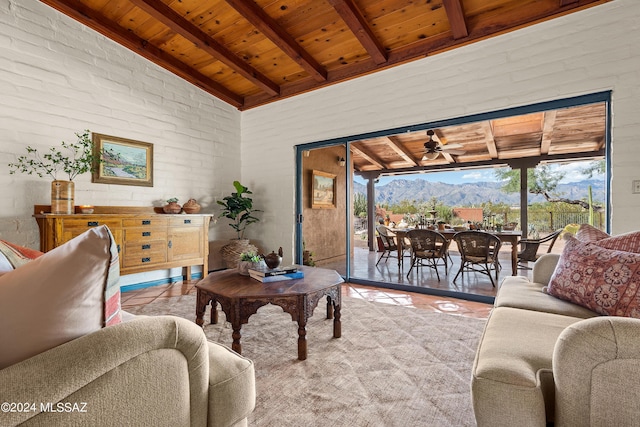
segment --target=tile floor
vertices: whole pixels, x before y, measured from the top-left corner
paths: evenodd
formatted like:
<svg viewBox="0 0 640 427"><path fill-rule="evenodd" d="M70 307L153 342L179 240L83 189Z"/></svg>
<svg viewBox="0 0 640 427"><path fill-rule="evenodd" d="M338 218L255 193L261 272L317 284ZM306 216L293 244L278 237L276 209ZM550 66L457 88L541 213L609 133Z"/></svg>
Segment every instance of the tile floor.
<svg viewBox="0 0 640 427"><path fill-rule="evenodd" d="M400 305L414 308L470 317L487 318L492 306L487 304L476 302L430 295L357 285L347 283L342 286L342 295L383 303ZM127 308L147 304L157 299L196 293L195 281L185 282L163 285L122 293L122 307L125 311Z"/></svg>

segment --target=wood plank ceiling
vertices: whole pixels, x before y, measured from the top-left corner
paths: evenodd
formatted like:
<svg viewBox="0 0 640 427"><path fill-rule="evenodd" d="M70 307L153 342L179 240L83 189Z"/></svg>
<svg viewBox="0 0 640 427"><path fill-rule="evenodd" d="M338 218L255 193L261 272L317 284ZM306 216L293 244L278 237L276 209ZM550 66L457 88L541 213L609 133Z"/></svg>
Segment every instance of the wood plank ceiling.
<svg viewBox="0 0 640 427"><path fill-rule="evenodd" d="M607 2L612 0L223 0L40 0L45 3L239 109L244 110L411 61Z"/></svg>
<svg viewBox="0 0 640 427"><path fill-rule="evenodd" d="M542 161L559 161L571 159L597 159L605 156L606 103L601 102L573 107L433 129L435 134L433 138L444 147L451 143L458 146L455 154L442 151L433 159L424 158L425 150L424 144L429 138L426 130L372 138L350 142L354 170L360 172L375 172L373 176L381 174L413 173L420 170L437 170L464 167L487 167L502 165L530 167Z"/></svg>

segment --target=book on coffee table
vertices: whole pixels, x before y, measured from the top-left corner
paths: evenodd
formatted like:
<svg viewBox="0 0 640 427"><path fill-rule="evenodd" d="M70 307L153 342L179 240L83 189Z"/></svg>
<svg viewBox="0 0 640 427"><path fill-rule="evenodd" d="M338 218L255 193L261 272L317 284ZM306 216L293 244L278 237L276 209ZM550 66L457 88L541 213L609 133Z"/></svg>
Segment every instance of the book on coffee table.
<svg viewBox="0 0 640 427"><path fill-rule="evenodd" d="M266 267L262 268L248 268L249 273L252 273L256 276L266 277L294 273L298 271L298 268L295 266L289 266L285 267L281 267L273 269L270 269Z"/></svg>
<svg viewBox="0 0 640 427"><path fill-rule="evenodd" d="M261 282L266 283L290 280L303 278L305 274L301 271L297 271L293 272L267 276L263 276L255 273L253 271L249 270L250 277Z"/></svg>

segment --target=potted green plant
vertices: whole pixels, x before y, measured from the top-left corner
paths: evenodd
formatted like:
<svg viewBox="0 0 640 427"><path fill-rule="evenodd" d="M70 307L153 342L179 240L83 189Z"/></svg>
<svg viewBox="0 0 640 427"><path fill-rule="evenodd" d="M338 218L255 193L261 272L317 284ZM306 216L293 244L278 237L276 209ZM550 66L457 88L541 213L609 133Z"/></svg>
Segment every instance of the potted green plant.
<svg viewBox="0 0 640 427"><path fill-rule="evenodd" d="M230 226L237 232L237 238L230 241L231 242L221 248L223 258L229 268L236 268L240 259L240 255L244 252L257 252L257 248L249 243L249 239L244 239L244 232L249 225L257 222L260 220L253 214L261 211L253 208L253 202L252 198L248 197L252 192L238 181L234 181L233 184L236 191L220 200L216 202L224 208L218 218L224 217L231 220Z"/></svg>
<svg viewBox="0 0 640 427"><path fill-rule="evenodd" d="M75 191L73 179L78 175L94 170L100 160L100 156L95 156L93 152L93 143L89 137L90 131L85 129L84 133L76 133L77 142L73 143L61 142L62 150L52 146L46 154L40 154L37 149L27 146L27 154L18 157L16 163L9 163L10 175L19 172L31 175L35 174L42 178L47 176L53 179L51 186L51 211L55 214L74 214L74 197ZM58 173L67 174L68 180L58 180Z"/></svg>
<svg viewBox="0 0 640 427"><path fill-rule="evenodd" d="M223 210L219 217L225 217L233 221L229 224L237 233L237 239L243 239L245 228L249 225L260 220L252 214L261 211L253 208L253 199L243 195L253 193L238 181L234 181L233 184L236 190L229 196L224 197L222 201L216 201L219 205L223 206Z"/></svg>
<svg viewBox="0 0 640 427"><path fill-rule="evenodd" d="M244 252L240 254L240 260L238 266L238 273L242 275L249 275L248 269L252 268L257 269L264 266L264 262L263 258L254 251Z"/></svg>

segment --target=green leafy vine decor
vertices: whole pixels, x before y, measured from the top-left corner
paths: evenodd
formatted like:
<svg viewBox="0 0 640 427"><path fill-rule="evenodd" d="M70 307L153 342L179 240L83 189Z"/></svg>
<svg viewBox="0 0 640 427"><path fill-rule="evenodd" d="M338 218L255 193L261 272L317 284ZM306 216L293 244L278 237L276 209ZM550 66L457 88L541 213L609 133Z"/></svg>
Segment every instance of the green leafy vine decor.
<svg viewBox="0 0 640 427"><path fill-rule="evenodd" d="M67 174L69 182L73 180L76 176L93 170L100 161L99 157L94 156L93 151L93 143L89 137L90 131L86 130L82 133L76 133L77 142L73 143L67 143L63 141L61 142L62 149L51 147L47 153L40 154L37 149L27 146L27 154L18 157L16 163L9 163L10 171L10 175L19 172L31 175L34 174L42 178L48 176L57 181L58 172Z"/></svg>

